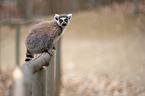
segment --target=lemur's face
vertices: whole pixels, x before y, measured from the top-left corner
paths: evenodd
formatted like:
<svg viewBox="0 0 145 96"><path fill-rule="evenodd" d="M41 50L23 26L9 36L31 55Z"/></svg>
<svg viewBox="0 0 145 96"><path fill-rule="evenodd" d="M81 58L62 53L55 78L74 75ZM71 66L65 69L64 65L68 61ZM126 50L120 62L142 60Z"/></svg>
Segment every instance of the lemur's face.
<svg viewBox="0 0 145 96"><path fill-rule="evenodd" d="M68 25L70 20L72 16L72 14L64 15L65 14L61 15L55 14L54 18L58 25L62 27L64 27Z"/></svg>

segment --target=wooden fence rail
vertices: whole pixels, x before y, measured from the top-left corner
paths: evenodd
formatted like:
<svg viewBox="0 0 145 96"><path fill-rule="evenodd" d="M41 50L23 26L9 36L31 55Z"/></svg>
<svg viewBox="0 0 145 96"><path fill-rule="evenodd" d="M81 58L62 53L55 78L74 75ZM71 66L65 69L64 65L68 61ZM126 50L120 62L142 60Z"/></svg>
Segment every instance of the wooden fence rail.
<svg viewBox="0 0 145 96"><path fill-rule="evenodd" d="M21 67L17 67L14 71L13 76L13 80L14 80L13 84L10 88L9 96L54 96L54 88L56 88L57 87L55 83L56 80L55 79L56 74L55 70L56 64L55 66L56 60L56 51L54 51L53 55L51 58L49 54L45 53L35 58L28 63L23 64ZM47 68L42 70L42 66L48 66Z"/></svg>

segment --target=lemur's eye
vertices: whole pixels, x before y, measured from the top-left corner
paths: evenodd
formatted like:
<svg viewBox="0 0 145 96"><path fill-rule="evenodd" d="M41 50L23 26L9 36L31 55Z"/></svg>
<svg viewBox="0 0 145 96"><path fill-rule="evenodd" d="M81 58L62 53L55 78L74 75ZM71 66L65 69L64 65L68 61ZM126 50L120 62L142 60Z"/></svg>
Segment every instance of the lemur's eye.
<svg viewBox="0 0 145 96"><path fill-rule="evenodd" d="M69 20L65 19L66 22Z"/></svg>
<svg viewBox="0 0 145 96"><path fill-rule="evenodd" d="M64 21L60 19L59 22L62 23Z"/></svg>

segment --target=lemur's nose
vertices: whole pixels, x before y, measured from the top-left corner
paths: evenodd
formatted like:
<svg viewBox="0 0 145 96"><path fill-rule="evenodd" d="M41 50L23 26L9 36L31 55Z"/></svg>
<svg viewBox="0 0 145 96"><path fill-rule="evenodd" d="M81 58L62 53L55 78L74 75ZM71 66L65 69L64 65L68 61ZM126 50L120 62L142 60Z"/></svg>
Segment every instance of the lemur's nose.
<svg viewBox="0 0 145 96"><path fill-rule="evenodd" d="M62 23L62 26L66 26L67 24L66 23Z"/></svg>

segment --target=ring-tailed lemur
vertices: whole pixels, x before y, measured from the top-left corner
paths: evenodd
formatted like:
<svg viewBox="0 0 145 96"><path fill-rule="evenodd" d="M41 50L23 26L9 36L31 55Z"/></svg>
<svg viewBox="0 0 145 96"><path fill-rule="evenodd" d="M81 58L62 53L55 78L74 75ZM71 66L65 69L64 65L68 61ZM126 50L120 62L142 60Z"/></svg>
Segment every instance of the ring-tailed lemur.
<svg viewBox="0 0 145 96"><path fill-rule="evenodd" d="M63 35L64 31L64 30L69 23L70 20L72 16L72 14L66 14L68 15L63 14L61 15L55 14L54 19L53 21L44 21L37 24L32 27L26 37L26 40L25 41L27 50L26 57L25 62L26 60L26 62L31 60L34 56L34 54L40 53L47 52L51 55L52 55L51 52L52 48L54 47L54 43Z"/></svg>

